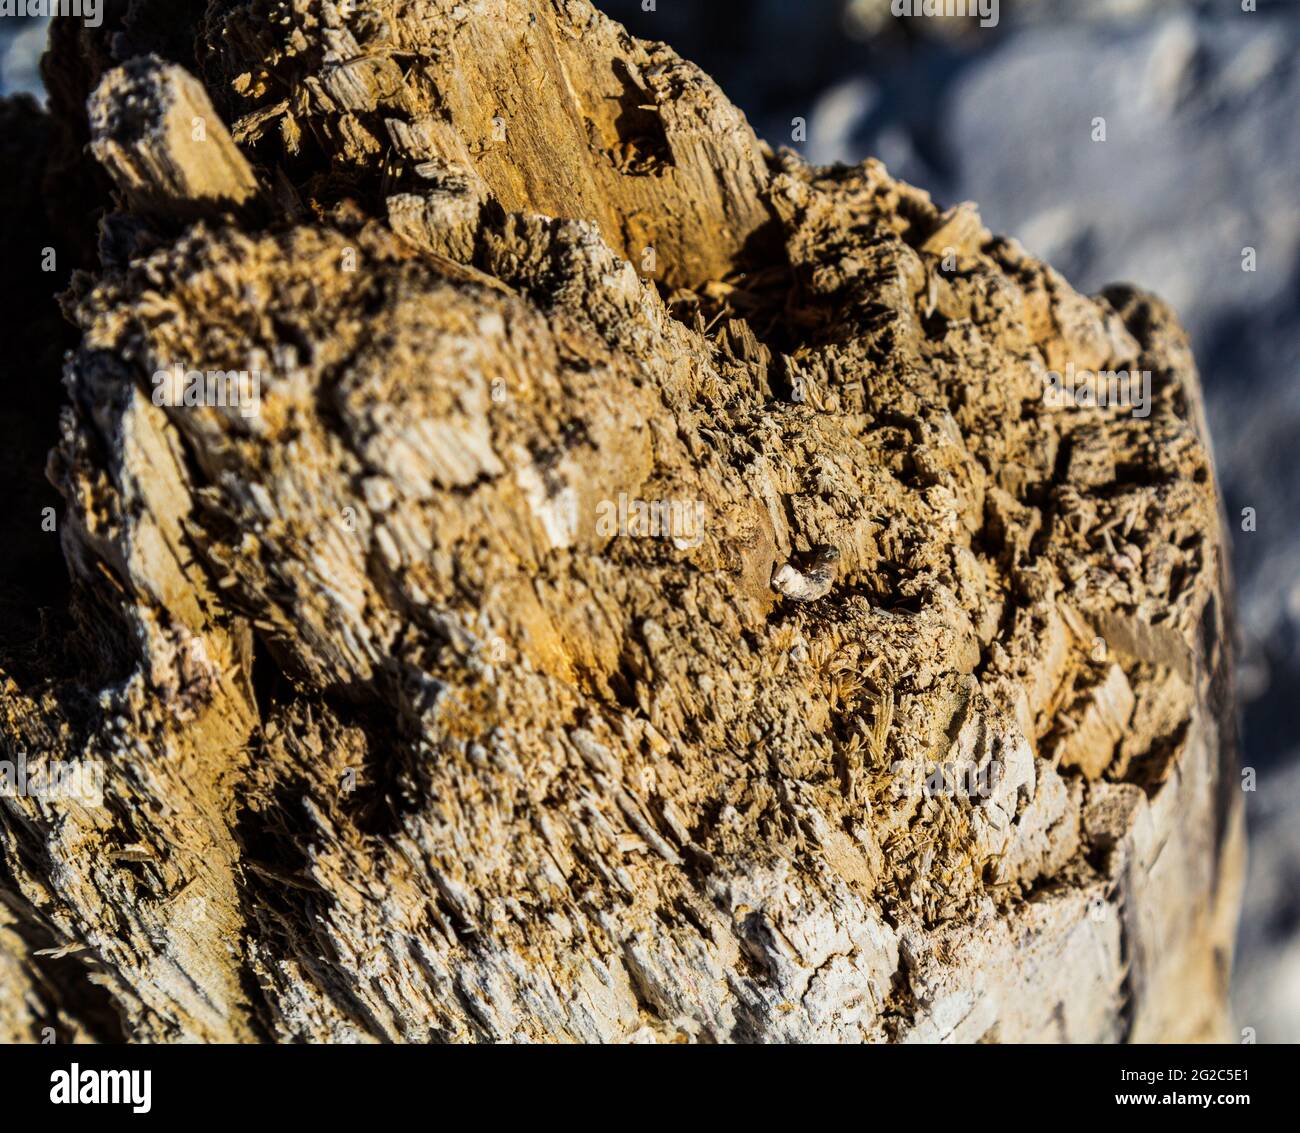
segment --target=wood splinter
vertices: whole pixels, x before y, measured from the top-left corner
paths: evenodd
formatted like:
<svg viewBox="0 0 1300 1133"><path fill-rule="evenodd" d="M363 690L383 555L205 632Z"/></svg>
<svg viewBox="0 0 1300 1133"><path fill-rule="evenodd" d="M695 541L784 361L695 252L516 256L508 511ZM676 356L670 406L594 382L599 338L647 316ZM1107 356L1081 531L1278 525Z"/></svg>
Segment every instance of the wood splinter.
<svg viewBox="0 0 1300 1133"><path fill-rule="evenodd" d="M138 212L188 218L246 209L258 198L259 187L251 166L230 137L202 84L180 67L146 55L108 72L90 98L88 109L91 131L90 150L108 171L128 207Z"/></svg>

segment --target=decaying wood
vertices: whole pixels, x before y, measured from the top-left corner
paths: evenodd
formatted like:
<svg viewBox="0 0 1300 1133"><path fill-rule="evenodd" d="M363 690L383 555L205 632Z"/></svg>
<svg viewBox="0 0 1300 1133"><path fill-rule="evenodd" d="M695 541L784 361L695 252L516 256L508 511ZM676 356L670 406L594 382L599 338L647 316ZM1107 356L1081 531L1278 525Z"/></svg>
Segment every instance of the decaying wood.
<svg viewBox="0 0 1300 1133"><path fill-rule="evenodd" d="M0 1035L153 1040L1013 1041L1202 1039L1222 1036L1240 863L1223 541L1194 365L1177 322L1155 298L1121 287L1089 300L963 207L945 213L875 163L823 170L763 146L708 78L664 47L637 42L583 0L253 1L213 9L185 35L145 36L146 3L92 35L56 35L55 89L92 95L86 121L56 97L59 137L84 132L115 183L99 251L62 300L80 336L49 474L65 502L58 529L73 588L65 637L36 661L0 653L5 754L104 764L103 805L26 796L0 799ZM1068 365L1152 373L1150 414L1048 404L1043 377ZM257 373L258 405L156 404L154 375L176 369ZM772 584L786 563L817 593L790 602ZM256 195L266 215L234 214Z"/></svg>
<svg viewBox="0 0 1300 1133"><path fill-rule="evenodd" d="M231 139L201 84L182 69L144 56L108 73L90 100L88 108L93 153L114 180L128 208L144 214L155 211L176 217L206 207L213 209L245 205L257 195L257 183L249 164Z"/></svg>

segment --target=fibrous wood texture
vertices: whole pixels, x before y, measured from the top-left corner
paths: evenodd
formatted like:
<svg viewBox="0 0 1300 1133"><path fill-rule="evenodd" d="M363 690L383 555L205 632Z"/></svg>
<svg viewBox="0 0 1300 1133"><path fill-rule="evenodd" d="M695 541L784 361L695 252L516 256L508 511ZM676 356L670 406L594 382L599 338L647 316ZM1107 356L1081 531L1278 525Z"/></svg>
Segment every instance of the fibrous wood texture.
<svg viewBox="0 0 1300 1133"><path fill-rule="evenodd" d="M763 145L708 78L664 47L636 41L583 0L252 0L114 9L102 30L56 29L50 122L12 107L5 128L44 130L41 168L88 187L108 213L62 303L78 334L49 474L64 501L58 534L72 589L37 655L6 645L0 738L30 761L100 761L104 805L30 797L0 799L0 1029L6 1036L162 1040L1140 1041L1221 1036L1240 866L1223 543L1195 369L1177 322L1156 299L1124 287L1089 300L963 206L945 212L877 164L822 170ZM1151 371L1150 415L1045 401L1044 378L1068 367ZM258 406L155 404L153 375L176 368L259 374Z"/></svg>

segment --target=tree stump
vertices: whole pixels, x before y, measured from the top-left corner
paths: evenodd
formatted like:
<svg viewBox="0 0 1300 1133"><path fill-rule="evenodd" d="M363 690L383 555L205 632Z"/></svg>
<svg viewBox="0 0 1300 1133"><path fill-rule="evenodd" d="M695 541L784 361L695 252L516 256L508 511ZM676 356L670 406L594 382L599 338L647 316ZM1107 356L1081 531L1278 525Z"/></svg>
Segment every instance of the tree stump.
<svg viewBox="0 0 1300 1133"><path fill-rule="evenodd" d="M52 111L9 102L0 121L6 146L29 136L15 206L79 267L61 301L76 332L48 475L62 499L57 536L71 584L38 628L20 607L38 602L51 552L24 561L0 636L1 742L13 775L0 807L0 1038L159 1041L1149 1041L1223 1038L1241 858L1226 553L1198 381L1182 330L1159 300L1123 286L1088 299L965 206L944 210L879 164L819 169L763 143L707 76L662 45L637 41L584 0L254 0L238 5L120 4L97 30L58 20L47 65ZM1147 374L1146 404L1065 392L1059 377ZM30 790L58 764L97 772L102 798ZM56 423L44 392L26 418L0 418L21 453ZM31 508L11 539L51 545ZM57 361L27 379L54 391Z"/></svg>

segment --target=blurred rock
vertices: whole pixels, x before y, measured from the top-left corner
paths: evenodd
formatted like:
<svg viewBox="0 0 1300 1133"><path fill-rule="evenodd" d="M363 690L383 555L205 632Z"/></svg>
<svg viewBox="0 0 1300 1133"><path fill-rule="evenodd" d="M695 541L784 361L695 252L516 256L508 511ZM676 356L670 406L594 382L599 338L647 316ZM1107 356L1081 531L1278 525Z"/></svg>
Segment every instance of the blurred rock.
<svg viewBox="0 0 1300 1133"><path fill-rule="evenodd" d="M1253 1027L1260 1042L1296 1042L1300 1010L1300 901L1300 825L1296 821L1296 800L1300 798L1300 761L1292 761L1262 782L1256 795L1249 796L1252 827L1249 872L1239 940L1239 958L1234 988L1234 1008L1239 1027Z"/></svg>
<svg viewBox="0 0 1300 1133"><path fill-rule="evenodd" d="M42 90L39 68L39 58L44 49L48 18L26 18L9 17L0 19L0 95L28 92L39 95Z"/></svg>

